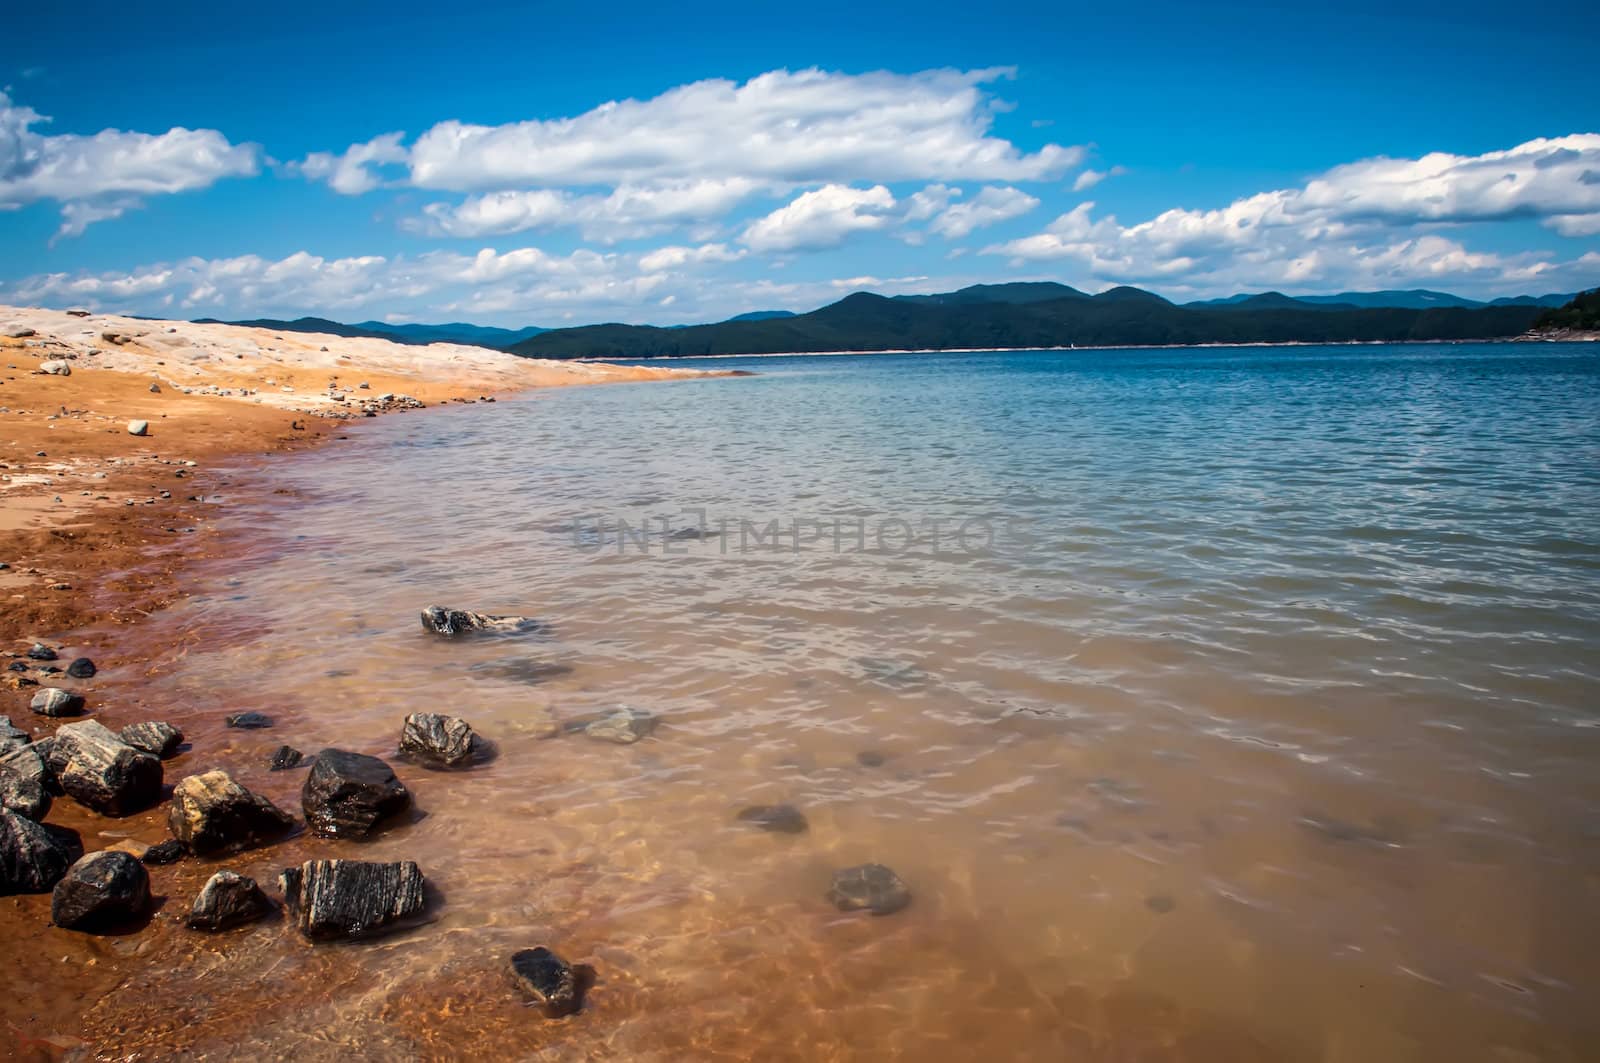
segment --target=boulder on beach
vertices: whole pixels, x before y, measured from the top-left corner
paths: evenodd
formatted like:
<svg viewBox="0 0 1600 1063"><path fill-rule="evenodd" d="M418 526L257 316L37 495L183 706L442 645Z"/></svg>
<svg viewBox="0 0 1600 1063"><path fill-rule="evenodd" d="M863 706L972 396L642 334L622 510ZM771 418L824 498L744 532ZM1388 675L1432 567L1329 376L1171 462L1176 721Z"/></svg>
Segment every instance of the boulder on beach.
<svg viewBox="0 0 1600 1063"><path fill-rule="evenodd" d="M72 374L70 363L62 358L43 361L39 364L38 371L43 374L67 377Z"/></svg>
<svg viewBox="0 0 1600 1063"><path fill-rule="evenodd" d="M424 608L421 612L421 622L424 629L436 635L449 638L478 633L499 633L508 634L538 632L544 629L543 623L533 618L518 616L496 616L461 610L448 609L435 605Z"/></svg>
<svg viewBox="0 0 1600 1063"><path fill-rule="evenodd" d="M48 756L48 764L54 770L61 789L78 802L105 815L121 816L142 810L159 801L163 782L162 765L158 759L123 742L120 737L95 720L60 726Z"/></svg>
<svg viewBox="0 0 1600 1063"><path fill-rule="evenodd" d="M382 863L334 859L310 861L283 871L279 881L289 911L300 933L314 941L344 940L368 937L396 928L399 924L422 914L424 907L424 878L414 861Z"/></svg>
<svg viewBox="0 0 1600 1063"><path fill-rule="evenodd" d="M467 765L480 751L481 743L474 731L464 720L435 713L415 713L405 717L400 742L401 752L429 765L454 768Z"/></svg>
<svg viewBox="0 0 1600 1063"><path fill-rule="evenodd" d="M767 806L751 806L740 811L736 817L740 821L770 832L794 834L805 832L808 828L808 823L803 813L792 805L782 804Z"/></svg>
<svg viewBox="0 0 1600 1063"><path fill-rule="evenodd" d="M35 821L42 821L50 809L53 776L37 749L30 744L0 753L0 806Z"/></svg>
<svg viewBox="0 0 1600 1063"><path fill-rule="evenodd" d="M164 760L173 756L184 741L182 732L168 723L155 721L134 724L124 728L120 733L122 740L132 746Z"/></svg>
<svg viewBox="0 0 1600 1063"><path fill-rule="evenodd" d="M888 915L903 909L911 902L910 888L889 868L881 864L871 863L840 870L834 873L828 899L842 911L866 910L875 915Z"/></svg>
<svg viewBox="0 0 1600 1063"><path fill-rule="evenodd" d="M510 958L510 965L513 978L532 1003L540 1006L548 1018L559 1018L576 1012L580 1005L580 985L573 968L563 959L547 948L542 946L519 951Z"/></svg>
<svg viewBox="0 0 1600 1063"><path fill-rule="evenodd" d="M278 771L291 769L300 765L303 759L303 754L298 750L286 745L281 745L274 753L271 759L269 769L271 771Z"/></svg>
<svg viewBox="0 0 1600 1063"><path fill-rule="evenodd" d="M220 870L206 882L193 904L185 924L192 929L214 932L226 930L260 920L273 912L274 905L254 879L229 870Z"/></svg>
<svg viewBox="0 0 1600 1063"><path fill-rule="evenodd" d="M658 718L646 710L624 707L581 721L580 732L591 739L620 744L633 744L650 735L658 724Z"/></svg>
<svg viewBox="0 0 1600 1063"><path fill-rule="evenodd" d="M225 725L230 728L239 729L265 729L273 726L273 721L271 717L265 714L251 711L229 715L225 719Z"/></svg>
<svg viewBox="0 0 1600 1063"><path fill-rule="evenodd" d="M36 714L51 717L67 717L81 714L85 705L85 700L81 695L58 688L44 687L35 693L30 702L30 709Z"/></svg>
<svg viewBox="0 0 1600 1063"><path fill-rule="evenodd" d="M141 862L129 853L116 850L103 850L85 856L72 865L52 892L51 919L57 927L92 932L113 929L145 915L151 904L148 873Z"/></svg>
<svg viewBox="0 0 1600 1063"><path fill-rule="evenodd" d="M254 794L236 782L224 771L215 770L182 779L174 789L167 822L173 835L197 854L242 850L277 838L293 827L293 817L279 809L266 797Z"/></svg>
<svg viewBox="0 0 1600 1063"><path fill-rule="evenodd" d="M381 820L404 811L410 806L411 796L387 763L377 757L335 749L326 749L317 754L302 791L303 810L308 824L315 834L326 837L365 838Z"/></svg>
<svg viewBox="0 0 1600 1063"><path fill-rule="evenodd" d="M0 809L0 896L24 893L40 893L48 891L64 876L76 855L60 834L30 819L5 809Z"/></svg>

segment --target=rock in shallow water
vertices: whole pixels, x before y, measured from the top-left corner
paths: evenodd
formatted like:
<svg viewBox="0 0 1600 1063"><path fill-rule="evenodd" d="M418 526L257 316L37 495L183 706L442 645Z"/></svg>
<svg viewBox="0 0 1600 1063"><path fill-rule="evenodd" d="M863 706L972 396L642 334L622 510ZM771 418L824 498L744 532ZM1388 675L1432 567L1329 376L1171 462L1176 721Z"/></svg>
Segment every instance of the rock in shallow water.
<svg viewBox="0 0 1600 1063"><path fill-rule="evenodd" d="M142 857L142 862L148 866L160 866L175 863L190 853L188 847L183 841L175 839L169 839L148 848Z"/></svg>
<svg viewBox="0 0 1600 1063"><path fill-rule="evenodd" d="M273 721L271 717L258 712L245 712L227 716L225 720L226 727L240 729L265 729L273 726Z"/></svg>
<svg viewBox="0 0 1600 1063"><path fill-rule="evenodd" d="M622 708L581 723L581 732L589 738L620 744L633 744L653 733L659 719L648 711L632 708Z"/></svg>
<svg viewBox="0 0 1600 1063"><path fill-rule="evenodd" d="M166 722L153 721L134 724L124 728L120 733L122 740L133 747L162 759L166 759L174 755L183 742L184 737L181 731Z"/></svg>
<svg viewBox="0 0 1600 1063"><path fill-rule="evenodd" d="M434 605L421 610L421 623L425 630L442 637L451 638L478 633L497 633L508 634L537 632L544 630L544 625L537 619L519 616L495 616L461 610L448 609Z"/></svg>
<svg viewBox="0 0 1600 1063"><path fill-rule="evenodd" d="M335 749L325 749L317 755L302 791L303 807L307 822L314 833L327 837L361 838L367 836L379 821L408 809L411 801L410 793L399 781L388 764L376 757Z"/></svg>
<svg viewBox="0 0 1600 1063"><path fill-rule="evenodd" d="M53 782L53 776L36 748L32 744L0 753L0 806L34 821L41 821L48 813L51 803L50 789Z"/></svg>
<svg viewBox="0 0 1600 1063"><path fill-rule="evenodd" d="M549 949L541 946L531 949L521 950L511 957L510 964L513 977L532 1002L540 1006L548 1017L557 1018L577 1012L580 1003L578 980L572 967Z"/></svg>
<svg viewBox="0 0 1600 1063"><path fill-rule="evenodd" d="M804 815L792 805L783 804L771 806L752 806L739 811L737 819L770 832L794 834L805 832L808 828L808 823Z"/></svg>
<svg viewBox="0 0 1600 1063"><path fill-rule="evenodd" d="M51 921L58 927L94 932L111 929L136 919L147 911L151 903L148 874L140 861L128 853L115 850L103 850L84 857L71 866L52 892Z"/></svg>
<svg viewBox="0 0 1600 1063"><path fill-rule="evenodd" d="M424 908L424 878L415 862L380 863L344 860L316 860L283 871L279 881L289 910L303 936L316 941L363 938L397 928L397 924L421 914Z"/></svg>
<svg viewBox="0 0 1600 1063"><path fill-rule="evenodd" d="M480 743L472 728L462 719L435 713L416 713L408 716L404 721L400 743L400 751L426 763L446 767L459 767L467 765L479 750Z"/></svg>
<svg viewBox="0 0 1600 1063"><path fill-rule="evenodd" d="M287 745L282 745L275 751L271 760L269 770L274 771L287 770L299 766L303 759L303 753Z"/></svg>
<svg viewBox="0 0 1600 1063"><path fill-rule="evenodd" d="M208 880L195 900L186 923L192 929L214 932L229 929L262 919L273 911L274 905L254 879L229 870L221 870Z"/></svg>
<svg viewBox="0 0 1600 1063"><path fill-rule="evenodd" d="M61 879L73 861L75 854L62 837L36 822L8 810L0 810L0 895L23 893L40 893L48 891Z"/></svg>
<svg viewBox="0 0 1600 1063"><path fill-rule="evenodd" d="M141 810L159 801L163 780L162 766L158 759L123 742L119 736L94 720L60 726L48 756L48 764L55 772L61 789L80 803L105 815L122 816Z"/></svg>
<svg viewBox="0 0 1600 1063"><path fill-rule="evenodd" d="M60 717L79 715L84 709L85 701L81 695L57 688L45 687L35 693L30 702L30 708L34 713L49 717Z"/></svg>
<svg viewBox="0 0 1600 1063"><path fill-rule="evenodd" d="M274 839L288 831L295 820L265 797L253 794L220 769L182 779L174 789L168 820L173 835L198 854L240 850Z"/></svg>
<svg viewBox="0 0 1600 1063"><path fill-rule="evenodd" d="M867 910L876 915L888 915L903 909L911 902L910 890L891 869L881 864L871 863L843 869L834 873L828 899L842 911Z"/></svg>

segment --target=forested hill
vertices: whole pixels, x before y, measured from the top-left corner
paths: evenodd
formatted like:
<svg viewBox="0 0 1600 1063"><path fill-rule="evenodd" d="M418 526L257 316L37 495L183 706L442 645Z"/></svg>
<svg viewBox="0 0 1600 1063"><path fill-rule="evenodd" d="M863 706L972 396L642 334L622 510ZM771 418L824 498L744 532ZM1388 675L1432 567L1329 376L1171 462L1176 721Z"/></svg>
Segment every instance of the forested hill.
<svg viewBox="0 0 1600 1063"><path fill-rule="evenodd" d="M1123 286L1092 296L1058 285L1068 295L1035 288L1025 293L997 291L987 300L981 291L931 299L888 298L861 292L810 313L787 317L672 328L609 324L548 331L508 347L518 355L548 358L595 357L616 358L915 349L967 349L1227 343L1450 340L1511 337L1525 332L1543 310L1537 306L1454 307L1419 309L1280 305L1275 299L1260 307L1179 306L1146 291Z"/></svg>

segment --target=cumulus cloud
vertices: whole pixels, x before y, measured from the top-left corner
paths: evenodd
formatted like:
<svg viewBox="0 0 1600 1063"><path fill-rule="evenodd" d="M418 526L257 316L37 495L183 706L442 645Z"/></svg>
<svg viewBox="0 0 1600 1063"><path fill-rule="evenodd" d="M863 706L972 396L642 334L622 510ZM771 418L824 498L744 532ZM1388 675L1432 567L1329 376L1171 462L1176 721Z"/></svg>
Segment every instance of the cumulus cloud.
<svg viewBox="0 0 1600 1063"><path fill-rule="evenodd" d="M296 166L301 173L314 180L324 180L337 192L347 195L360 195L375 189L383 183L371 167L379 165L404 163L408 157L407 149L402 146L404 132L392 132L350 147L342 153L319 152L310 154Z"/></svg>
<svg viewBox="0 0 1600 1063"><path fill-rule="evenodd" d="M424 207L423 218L415 220L407 227L433 235L474 238L575 226L586 239L608 242L657 234L679 224L717 219L762 187L755 181L736 177L675 182L652 186L622 186L605 195L572 193L549 189L505 191L470 197L460 204L434 203Z"/></svg>
<svg viewBox="0 0 1600 1063"><path fill-rule="evenodd" d="M830 184L802 194L789 203L750 224L739 238L745 245L756 251L771 252L820 249L837 246L853 233L883 229L893 220L889 212L895 208L896 200L884 185L860 189L838 184Z"/></svg>
<svg viewBox="0 0 1600 1063"><path fill-rule="evenodd" d="M141 205L142 197L202 189L225 177L254 175L259 170L259 150L254 144L232 145L220 131L174 127L161 135L108 129L93 135L43 135L32 128L50 121L32 109L14 104L7 94L0 91L0 210L14 209L48 199L62 205L63 223L58 236L78 236L92 223L116 217Z"/></svg>
<svg viewBox="0 0 1600 1063"><path fill-rule="evenodd" d="M942 210L929 224L929 229L949 239L958 239L969 235L973 230L1017 217L1034 209L1041 202L1035 197L1012 187L990 186L983 188L973 200L953 204Z"/></svg>
<svg viewBox="0 0 1600 1063"><path fill-rule="evenodd" d="M1119 165L1104 171L1098 171L1091 169L1086 169L1079 174L1072 185L1073 191L1084 191L1094 187L1109 177L1122 176L1127 172L1125 168Z"/></svg>

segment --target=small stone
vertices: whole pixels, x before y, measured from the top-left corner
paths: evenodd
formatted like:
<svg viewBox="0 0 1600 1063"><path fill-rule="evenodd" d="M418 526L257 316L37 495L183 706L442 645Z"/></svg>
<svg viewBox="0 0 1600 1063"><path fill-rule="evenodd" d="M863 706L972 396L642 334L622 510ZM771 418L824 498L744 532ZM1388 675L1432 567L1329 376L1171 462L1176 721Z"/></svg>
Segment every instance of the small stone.
<svg viewBox="0 0 1600 1063"><path fill-rule="evenodd" d="M258 712L245 712L227 716L225 722L227 727L239 729L265 729L273 726L273 721L271 717Z"/></svg>
<svg viewBox="0 0 1600 1063"><path fill-rule="evenodd" d="M459 767L471 762L480 744L472 728L462 719L435 713L414 713L405 718L400 741L400 751L428 764L446 767Z"/></svg>
<svg viewBox="0 0 1600 1063"><path fill-rule="evenodd" d="M53 776L36 747L30 744L15 748L0 754L0 806L34 821L42 821L49 812L52 800L50 791L54 781Z"/></svg>
<svg viewBox="0 0 1600 1063"><path fill-rule="evenodd" d="M519 616L495 616L461 610L446 609L435 605L421 610L421 623L425 630L442 637L452 638L475 633L498 633L505 634L537 632L545 629L545 625L537 619Z"/></svg>
<svg viewBox="0 0 1600 1063"><path fill-rule="evenodd" d="M30 659L40 661L54 661L58 659L58 653L52 648L41 643L36 643L27 651L26 656Z"/></svg>
<svg viewBox="0 0 1600 1063"><path fill-rule="evenodd" d="M84 710L85 700L81 695L58 688L46 687L36 692L30 702L30 709L37 714L50 717L65 717L79 715Z"/></svg>
<svg viewBox="0 0 1600 1063"><path fill-rule="evenodd" d="M891 869L881 864L872 863L848 868L835 872L826 898L842 911L866 910L875 915L888 915L903 909L911 902L910 890Z"/></svg>
<svg viewBox="0 0 1600 1063"><path fill-rule="evenodd" d="M148 874L140 861L126 852L104 850L86 856L77 861L55 887L52 895L51 920L57 927L94 932L111 929L136 919L147 911L151 903Z"/></svg>
<svg viewBox="0 0 1600 1063"><path fill-rule="evenodd" d="M58 359L40 362L39 372L43 374L69 377L72 373L71 366L67 361Z"/></svg>
<svg viewBox="0 0 1600 1063"><path fill-rule="evenodd" d="M625 707L586 722L581 732L589 738L620 744L633 744L652 733L658 722L657 717L644 710Z"/></svg>
<svg viewBox="0 0 1600 1063"><path fill-rule="evenodd" d="M288 909L302 935L314 941L343 940L370 937L396 927L399 922L421 914L425 906L424 878L415 862L380 863L344 860L315 860L283 871L279 881Z"/></svg>
<svg viewBox="0 0 1600 1063"><path fill-rule="evenodd" d="M142 810L160 799L163 779L161 761L129 745L95 720L63 725L58 729L47 759L64 792L85 806L106 815L121 816Z"/></svg>
<svg viewBox="0 0 1600 1063"><path fill-rule="evenodd" d="M805 832L808 828L808 823L804 815L796 807L786 804L769 806L752 806L744 809L738 813L738 820L771 832L793 834Z"/></svg>
<svg viewBox="0 0 1600 1063"><path fill-rule="evenodd" d="M1167 914L1176 909L1176 900L1166 895L1153 895L1145 898L1145 907L1156 914Z"/></svg>
<svg viewBox="0 0 1600 1063"><path fill-rule="evenodd" d="M304 758L300 751L287 745L282 745L274 753L270 763L270 771L278 771L291 769L300 765Z"/></svg>
<svg viewBox="0 0 1600 1063"><path fill-rule="evenodd" d="M335 749L325 749L317 755L302 790L303 809L308 825L318 836L360 838L366 837L380 821L406 810L411 805L411 795L384 761L376 757Z"/></svg>
<svg viewBox="0 0 1600 1063"><path fill-rule="evenodd" d="M856 759L862 766L869 767L880 767L885 763L887 758L883 753L877 751L869 750L858 753Z"/></svg>
<svg viewBox="0 0 1600 1063"><path fill-rule="evenodd" d="M167 759L175 754L184 741L183 733L168 723L156 721L134 724L124 728L120 733L122 740L135 748L151 754L161 759Z"/></svg>
<svg viewBox="0 0 1600 1063"><path fill-rule="evenodd" d="M265 797L252 793L221 770L214 770L185 778L174 788L167 824L175 838L186 843L190 850L198 854L241 850L281 836L293 826L294 820Z"/></svg>
<svg viewBox="0 0 1600 1063"><path fill-rule="evenodd" d="M580 1005L578 981L571 966L548 948L540 947L518 951L510 958L510 966L513 977L532 1003L540 1006L548 1018L559 1018L576 1012Z"/></svg>
<svg viewBox="0 0 1600 1063"><path fill-rule="evenodd" d="M274 907L273 903L261 889L255 880L230 870L221 870L208 880L194 902L186 925L192 929L216 932L258 921L271 913Z"/></svg>
<svg viewBox="0 0 1600 1063"><path fill-rule="evenodd" d="M73 660L67 667L66 674L74 679L87 679L95 676L97 669L93 661L85 656Z"/></svg>
<svg viewBox="0 0 1600 1063"><path fill-rule="evenodd" d="M26 672L29 666L24 661L12 661L7 667L9 671L20 673Z"/></svg>
<svg viewBox="0 0 1600 1063"><path fill-rule="evenodd" d="M190 853L189 847L181 841L176 839L169 839L149 847L141 858L147 866L160 866L175 863Z"/></svg>
<svg viewBox="0 0 1600 1063"><path fill-rule="evenodd" d="M137 436L147 436L149 429L149 422L142 420L133 420L128 423L127 430L130 435Z"/></svg>
<svg viewBox="0 0 1600 1063"><path fill-rule="evenodd" d="M40 893L48 891L64 876L75 858L72 850L59 834L32 820L8 810L0 809L0 896L24 893Z"/></svg>
<svg viewBox="0 0 1600 1063"><path fill-rule="evenodd" d="M148 389L150 393L157 394L161 393L161 389L158 383L151 383Z"/></svg>

